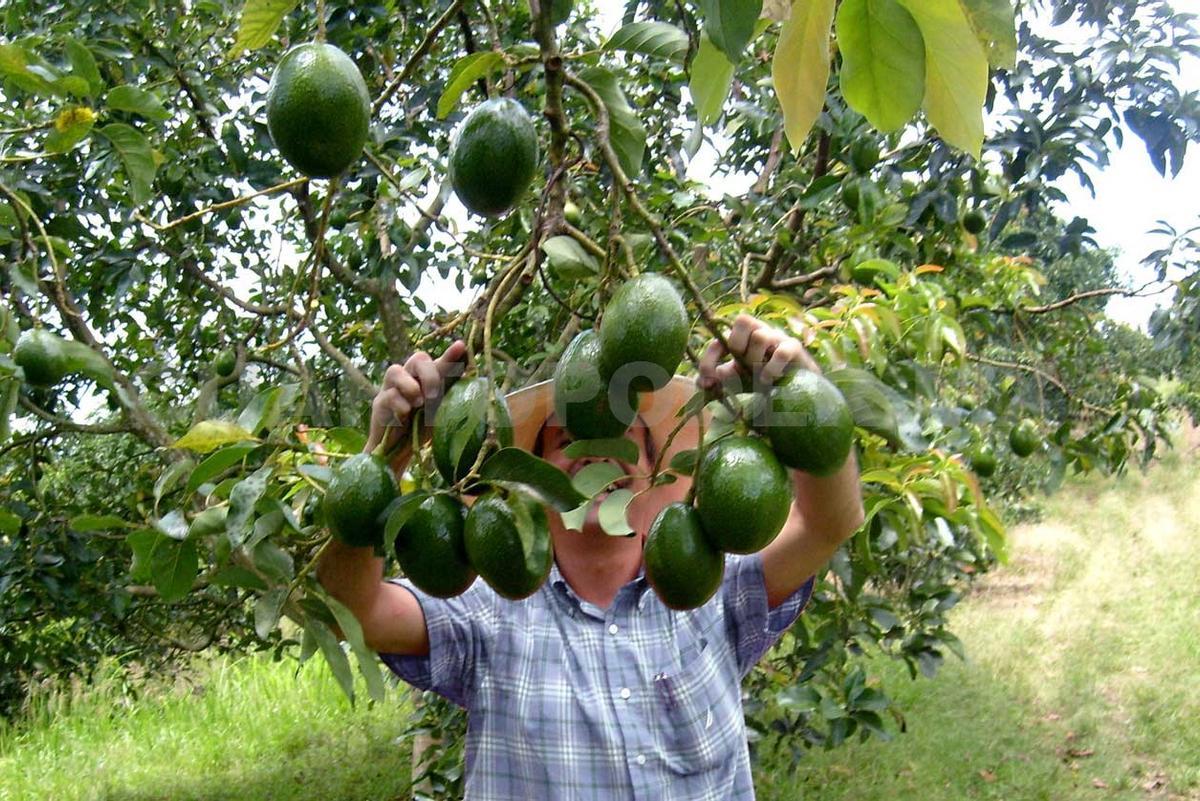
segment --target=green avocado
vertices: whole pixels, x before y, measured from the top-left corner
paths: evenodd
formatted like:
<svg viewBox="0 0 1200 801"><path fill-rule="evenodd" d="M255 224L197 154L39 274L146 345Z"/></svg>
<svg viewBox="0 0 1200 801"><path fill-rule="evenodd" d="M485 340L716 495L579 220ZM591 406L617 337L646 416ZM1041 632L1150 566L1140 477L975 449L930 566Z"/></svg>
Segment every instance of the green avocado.
<svg viewBox="0 0 1200 801"><path fill-rule="evenodd" d="M554 391L555 411L559 420L576 439L599 439L620 437L624 434L636 415L639 400L636 392L630 391L613 407L609 383L602 378L597 365L599 353L599 339L595 330L588 330L577 335L568 346L559 361L554 374Z"/></svg>
<svg viewBox="0 0 1200 801"><path fill-rule="evenodd" d="M67 364L62 338L41 328L33 328L22 333L15 346L13 356L15 363L23 369L26 383L36 387L49 388L59 383L70 371Z"/></svg>
<svg viewBox="0 0 1200 801"><path fill-rule="evenodd" d="M395 555L403 572L415 586L432 596L446 598L457 596L470 587L477 575L469 563L465 548L464 529L465 507L457 498L444 494L430 494L420 501L398 532L394 546Z"/></svg>
<svg viewBox="0 0 1200 801"><path fill-rule="evenodd" d="M832 382L809 370L799 369L786 377L769 390L766 410L757 422L780 461L788 467L820 476L832 475L844 464L853 444L854 424L850 410L842 394Z"/></svg>
<svg viewBox="0 0 1200 801"><path fill-rule="evenodd" d="M510 600L520 600L533 594L544 582L550 571L553 555L547 517L543 507L516 495L507 499L494 490L479 497L468 512L465 524L465 546L470 565L496 593Z"/></svg>
<svg viewBox="0 0 1200 801"><path fill-rule="evenodd" d="M972 450L969 455L970 462L972 470L979 476L984 478L991 477L995 472L997 468L997 459L991 447L986 444L981 444Z"/></svg>
<svg viewBox="0 0 1200 801"><path fill-rule="evenodd" d="M489 391L490 384L486 378L462 379L450 389L442 400L434 417L432 441L433 454L438 471L447 482L453 484L468 474L487 438L487 398L491 396L495 403L497 426L497 439L501 447L511 446L513 439L513 428L507 404L503 398Z"/></svg>
<svg viewBox="0 0 1200 801"><path fill-rule="evenodd" d="M335 467L322 504L326 522L335 537L349 545L361 547L382 546L384 521L379 518L397 496L398 492L393 474L383 459L372 454L362 453L348 458Z"/></svg>
<svg viewBox="0 0 1200 801"><path fill-rule="evenodd" d="M268 128L273 141L285 159L300 172L313 178L329 178L339 175L360 158L368 133L371 111L371 99L363 77L354 61L337 47L324 43L305 43L292 48L281 59L274 72L268 89L266 105Z"/></svg>
<svg viewBox="0 0 1200 801"><path fill-rule="evenodd" d="M665 506L652 523L644 547L645 574L654 591L667 607L678 610L694 609L704 604L715 594L722 580L724 568L724 555L706 539L695 509L689 504L678 502Z"/></svg>
<svg viewBox="0 0 1200 801"><path fill-rule="evenodd" d="M224 349L216 357L213 364L215 373L221 377L227 377L233 374L236 367L237 358L236 353L233 349Z"/></svg>
<svg viewBox="0 0 1200 801"><path fill-rule="evenodd" d="M973 235L977 235L983 232L987 225L987 221L983 213L977 210L970 210L962 217L962 223L965 230Z"/></svg>
<svg viewBox="0 0 1200 801"><path fill-rule="evenodd" d="M681 296L669 280L660 274L645 273L621 285L607 305L599 329L599 374L606 379L640 392L660 389L670 381L684 356L689 334L689 319Z"/></svg>
<svg viewBox="0 0 1200 801"><path fill-rule="evenodd" d="M776 537L788 517L793 497L789 476L766 442L757 438L732 436L720 441L706 451L700 463L696 480L695 508L708 541L716 548L731 553L751 553L759 551Z"/></svg>
<svg viewBox="0 0 1200 801"><path fill-rule="evenodd" d="M510 98L496 98L480 104L467 115L452 142L449 161L449 176L456 195L469 210L483 216L500 216L507 212L527 191L536 171L539 155L537 135L532 119L521 104Z"/></svg>
<svg viewBox="0 0 1200 801"><path fill-rule="evenodd" d="M1014 454L1022 458L1027 457L1042 446L1042 438L1034 421L1027 418L1018 422L1010 431L1009 441L1010 447Z"/></svg>

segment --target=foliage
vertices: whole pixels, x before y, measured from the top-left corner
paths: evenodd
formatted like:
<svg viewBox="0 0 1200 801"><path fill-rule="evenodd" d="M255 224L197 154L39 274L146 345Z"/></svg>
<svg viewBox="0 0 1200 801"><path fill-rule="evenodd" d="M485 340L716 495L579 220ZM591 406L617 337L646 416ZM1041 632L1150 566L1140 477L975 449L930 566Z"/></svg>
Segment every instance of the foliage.
<svg viewBox="0 0 1200 801"><path fill-rule="evenodd" d="M311 570L327 535L315 514L333 463L362 450L367 401L387 364L464 337L474 369L509 387L548 376L559 353L633 271L665 272L685 286L696 349L737 312L752 311L803 338L854 408L869 521L837 557L803 624L753 679L752 725L796 743L828 744L888 731L886 691L867 687L861 654L877 648L928 674L959 647L944 618L967 584L1005 554L1005 533L994 506L1075 470L1121 470L1135 454L1150 457L1162 432L1163 403L1148 388L1144 341L1103 321L1096 293L1124 293L1082 221L1054 217L1055 179L1103 165L1111 145L1130 132L1144 140L1159 170L1175 169L1200 131L1196 98L1175 89L1171 65L1197 45L1188 19L1161 2L1058 0L1048 8L1096 35L1078 52L1032 29L1046 3L1022 6L1015 66L993 21L964 17L963 8L1004 10L1003 1L955 3L954 28L941 29L930 10L903 2L923 37L926 70L965 48L964 72L924 87L925 120L883 135L858 113L891 129L909 118L850 89L854 46L814 65L803 42L828 43L828 24L806 24L807 2L780 25L739 11L756 3L629 3L622 31L604 43L583 9L556 30L519 3L426 5L328 3L323 35L355 59L375 99L367 158L328 185L293 176L273 148L264 123L265 81L286 45L315 35L314 7L270 0L163 7L141 0L67 5L47 16L30 0L13 0L4 14L0 243L8 262L0 281L12 330L40 323L94 352L112 378L72 377L49 391L24 388L8 353L0 353L2 397L17 431L3 449L0 582L6 591L0 637L71 629L90 612L89 641L23 650L7 674L28 678L96 653L169 651L130 634L131 617L161 622L174 641L233 648L298 646L302 659L320 652L348 694L355 688L351 661L332 632L345 631L371 697L380 696L379 673L346 611L318 588ZM542 113L537 122L546 168L512 214L490 222L467 218L451 199L445 166L452 129L474 102L503 93ZM1049 443L1027 468L1004 456L996 478L980 483L962 455L984 438L1000 447L1011 423L1027 415L1041 419ZM686 167L706 141L722 149L719 173L754 180L749 190L715 199ZM504 490L571 505L554 472L513 468L484 476ZM463 312L434 309L420 289L436 278L473 298ZM867 24L848 1L836 19L837 43ZM985 100L999 131L980 146L974 112ZM865 141L879 146L880 163L856 171L850 153ZM968 208L986 214L988 230L975 237L959 223ZM35 469L48 459L67 467L69 491ZM232 374L213 375L213 357L230 347L238 354ZM405 483L439 486L426 456ZM302 626L299 644L280 633L284 617ZM582 212L578 227L563 224L567 199ZM800 88L791 92L769 76L787 72ZM490 403L463 431L496 414ZM604 514L619 531L624 507Z"/></svg>

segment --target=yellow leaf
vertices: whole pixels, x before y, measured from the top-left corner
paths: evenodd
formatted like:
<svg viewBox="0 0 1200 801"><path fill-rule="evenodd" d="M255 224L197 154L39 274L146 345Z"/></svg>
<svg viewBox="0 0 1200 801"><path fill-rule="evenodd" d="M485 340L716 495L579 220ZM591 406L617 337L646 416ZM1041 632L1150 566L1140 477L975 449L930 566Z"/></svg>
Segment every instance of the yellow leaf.
<svg viewBox="0 0 1200 801"><path fill-rule="evenodd" d="M986 97L988 82L988 64L987 55L958 0L900 0L916 20L924 39L926 51L926 89L924 105L928 120L946 142L979 158L984 133L982 110Z"/></svg>
<svg viewBox="0 0 1200 801"><path fill-rule="evenodd" d="M234 423L218 420L206 420L198 423L194 426L182 437L174 442L171 447L190 450L200 453L205 453L227 444L256 439L252 434Z"/></svg>
<svg viewBox="0 0 1200 801"><path fill-rule="evenodd" d="M783 114L785 133L793 152L797 152L803 144L823 108L830 69L829 42L835 7L835 0L795 0L790 17L784 24L779 36L772 64L772 78Z"/></svg>

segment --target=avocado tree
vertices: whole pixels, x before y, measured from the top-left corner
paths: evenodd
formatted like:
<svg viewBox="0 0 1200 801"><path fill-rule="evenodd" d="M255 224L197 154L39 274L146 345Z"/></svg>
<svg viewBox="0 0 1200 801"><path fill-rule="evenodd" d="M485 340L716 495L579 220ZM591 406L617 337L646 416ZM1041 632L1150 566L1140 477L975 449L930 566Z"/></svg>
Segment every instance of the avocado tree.
<svg viewBox="0 0 1200 801"><path fill-rule="evenodd" d="M298 648L300 659L321 653L348 694L355 691L352 663L332 632L343 630L371 695L384 684L348 613L322 593L311 572L329 531L319 510L335 469L362 450L370 396L388 363L464 338L472 371L507 389L548 377L578 332L597 327L608 302L633 275L663 275L682 291L694 354L744 311L786 328L804 341L852 408L868 521L837 557L802 620L751 679L750 724L762 748L835 745L852 736L887 736L902 714L867 677L862 654L883 651L927 676L960 647L945 618L969 582L1007 555L997 501L1013 509L1037 486L1053 487L1068 470L1122 470L1136 453L1149 459L1164 433L1164 401L1152 388L1161 366L1195 387L1194 369L1140 358L1148 343L1103 318L1103 298L1140 291L1123 285L1084 221L1055 214L1061 176L1089 177L1121 138L1139 137L1159 171L1177 171L1200 130L1200 103L1174 86L1178 58L1197 47L1190 21L1165 2L1054 0L799 0L784 2L629 3L607 37L591 7L509 0L415 4L253 0L164 7L141 0L63 4L50 16L31 0L13 0L4 12L0 65L0 246L4 250L0 514L0 655L9 701L37 674L83 668L94 654L134 653L141 660L199 648ZM286 160L289 132L268 129L268 82L291 45L317 41L347 53L369 91L370 128L362 155L328 181L297 173ZM472 110L497 103L533 114L538 147L531 187L495 208L463 189L450 156L454 130ZM1183 234L1153 259L1189 276L1155 331L1194 340L1194 243ZM1046 31L1045 14L1090 33L1075 51ZM427 468L403 479L401 492L440 480ZM426 289L433 283L466 300L439 307ZM1020 462L1007 443L1018 422L1029 451ZM689 174L689 166L719 152L712 176ZM994 454L994 476L972 465L980 448Z"/></svg>

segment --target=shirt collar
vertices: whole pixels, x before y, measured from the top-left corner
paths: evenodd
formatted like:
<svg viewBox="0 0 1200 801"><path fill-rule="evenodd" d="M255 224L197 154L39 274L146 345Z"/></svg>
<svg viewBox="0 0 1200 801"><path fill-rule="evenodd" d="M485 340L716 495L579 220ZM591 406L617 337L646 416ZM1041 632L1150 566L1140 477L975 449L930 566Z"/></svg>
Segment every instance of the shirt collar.
<svg viewBox="0 0 1200 801"><path fill-rule="evenodd" d="M557 595L569 603L571 611L582 610L585 602L578 596L561 573L556 561L553 561L548 578L548 582ZM636 599L635 603L640 609L642 600L649 585L646 579L643 562L636 577L618 591L617 598L628 592L628 588L633 587L632 593Z"/></svg>

